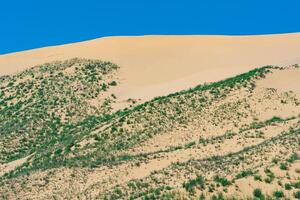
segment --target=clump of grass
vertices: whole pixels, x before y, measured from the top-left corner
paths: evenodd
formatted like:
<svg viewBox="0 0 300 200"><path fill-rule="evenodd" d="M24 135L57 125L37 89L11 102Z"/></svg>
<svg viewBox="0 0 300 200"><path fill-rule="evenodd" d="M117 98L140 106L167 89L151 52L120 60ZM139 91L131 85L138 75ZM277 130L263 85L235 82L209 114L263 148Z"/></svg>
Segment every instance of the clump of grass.
<svg viewBox="0 0 300 200"><path fill-rule="evenodd" d="M203 177L201 176L197 176L196 179L193 179L188 181L184 183L183 182L183 186L187 192L194 194L195 192L195 188L198 187L202 190L205 188L205 181Z"/></svg>
<svg viewBox="0 0 300 200"><path fill-rule="evenodd" d="M236 175L236 179L238 179L253 175L254 174L252 170L246 170L244 171L243 171L239 173Z"/></svg>
<svg viewBox="0 0 300 200"><path fill-rule="evenodd" d="M214 181L217 183L221 184L223 186L227 186L231 185L231 181L230 181L227 179L223 177L221 177L217 175L214 177Z"/></svg>

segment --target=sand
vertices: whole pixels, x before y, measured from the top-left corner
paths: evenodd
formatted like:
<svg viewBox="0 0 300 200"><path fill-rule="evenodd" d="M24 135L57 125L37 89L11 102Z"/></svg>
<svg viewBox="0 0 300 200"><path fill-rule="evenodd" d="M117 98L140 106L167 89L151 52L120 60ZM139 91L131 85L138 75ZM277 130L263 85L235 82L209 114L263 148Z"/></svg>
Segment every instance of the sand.
<svg viewBox="0 0 300 200"><path fill-rule="evenodd" d="M300 63L300 33L293 34L266 35L260 36L138 36L108 37L77 43L59 46L48 47L4 55L0 55L0 75L11 74L35 65L56 60L62 60L76 57L100 59L112 61L121 67L119 75L122 84L113 92L121 99L134 98L148 100L156 96L166 95L166 94L184 89L206 82L216 81L239 74L253 68L265 65L286 65Z"/></svg>
<svg viewBox="0 0 300 200"><path fill-rule="evenodd" d="M300 72L299 68L293 68L291 69L285 70L280 73L277 73L271 74L269 78L261 81L258 86L262 87L269 88L271 87L276 89L280 92L293 91L300 99Z"/></svg>
<svg viewBox="0 0 300 200"><path fill-rule="evenodd" d="M206 159L238 152L245 148L260 144L265 141L277 136L283 132L287 132L290 128L299 126L299 106L293 98L288 98L284 92L292 90L296 95L300 95L300 68L288 68L284 70L275 69L264 79L256 81L255 90L250 93L246 90L238 90L231 94L228 99L215 102L198 116L193 114L187 126L158 134L127 151L129 155L143 153L155 153L145 161L129 160L118 165L93 169L80 168L74 169L57 168L53 177L49 171L32 173L22 183L17 195L30 198L38 197L42 199L49 195L70 198L85 192L100 193L112 188L118 184L125 185L132 180L141 178L145 181L152 174L169 178L163 181L182 189L184 181L193 177L185 177L184 171L179 168L171 168L172 164L179 162L185 162L195 159ZM253 68L268 64L277 65L286 65L300 63L298 53L300 49L300 34L232 37L218 36L176 36L114 37L61 46L40 49L0 56L0 74L7 74L15 73L30 66L56 60L62 60L74 57L95 58L112 61L121 66L118 76L119 85L111 89L120 98L140 98L144 100L194 86L200 83L220 80L246 71ZM228 194L242 197L246 195L251 196L255 188L263 188L265 193L271 194L276 189L282 189L276 180L291 181L287 179L286 172L280 171L276 165L273 170L275 175L279 177L270 184L263 182L254 181L253 176L245 177L228 187ZM274 147L268 145L269 150L260 156L259 151L252 155L260 158L262 165L259 173L264 178L263 168L271 163L272 158L277 155L286 155L283 150L289 151L290 147L282 144ZM172 146L189 144L202 138L207 138L224 135L228 130L239 134L207 145L198 144L192 147L179 149L175 151L156 153ZM284 118L296 117L292 120L270 125L250 131L241 132L242 125L250 125L254 118L262 122L276 116ZM3 173L11 171L25 162L28 156L1 166ZM292 175L292 181L299 179L299 175L294 170L300 166L298 162L290 166L288 173ZM244 170L246 164L255 169L257 163L252 160L250 164L245 161L235 172ZM108 127L112 122L95 129L89 134L94 134ZM88 138L80 142L80 146L91 144L94 138ZM175 181L163 173L157 173L164 169L171 174ZM265 88L275 88L279 93L271 93ZM285 191L286 195L292 196L294 191ZM215 117L224 112L224 116L220 115L221 123ZM251 137L260 132L264 134L260 137ZM239 113L247 114L240 119ZM41 179L50 181L44 184ZM282 99L288 100L282 103ZM79 180L79 176L85 177ZM9 189L9 193L15 190Z"/></svg>

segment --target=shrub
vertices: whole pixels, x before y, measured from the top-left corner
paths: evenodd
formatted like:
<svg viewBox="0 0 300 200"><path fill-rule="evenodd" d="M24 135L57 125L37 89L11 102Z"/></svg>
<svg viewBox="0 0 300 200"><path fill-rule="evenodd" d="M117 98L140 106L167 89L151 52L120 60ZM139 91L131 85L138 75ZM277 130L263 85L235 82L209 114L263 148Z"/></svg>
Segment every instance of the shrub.
<svg viewBox="0 0 300 200"><path fill-rule="evenodd" d="M103 91L107 91L107 87L108 88L106 84L104 83L103 83L101 88Z"/></svg>
<svg viewBox="0 0 300 200"><path fill-rule="evenodd" d="M191 148L192 147L197 143L195 141L185 144L185 148Z"/></svg>
<svg viewBox="0 0 300 200"><path fill-rule="evenodd" d="M111 86L116 86L117 84L117 82L115 81L113 81L108 84Z"/></svg>
<svg viewBox="0 0 300 200"><path fill-rule="evenodd" d="M280 163L280 169L283 170L287 170L288 168L287 164L285 163Z"/></svg>
<svg viewBox="0 0 300 200"><path fill-rule="evenodd" d="M262 199L264 198L264 196L261 190L262 189L257 188L255 190L254 188L253 195L253 196L257 198Z"/></svg>
<svg viewBox="0 0 300 200"><path fill-rule="evenodd" d="M296 189L300 189L300 181L296 181L298 182L293 183L293 187L298 188Z"/></svg>
<svg viewBox="0 0 300 200"><path fill-rule="evenodd" d="M101 137L99 135L95 135L94 138L96 141L101 141Z"/></svg>
<svg viewBox="0 0 300 200"><path fill-rule="evenodd" d="M287 161L291 163L293 163L295 161L300 159L300 157L297 153L293 153Z"/></svg>
<svg viewBox="0 0 300 200"><path fill-rule="evenodd" d="M273 172L269 169L265 169L265 172L267 176L268 176L265 180L266 183L270 183L274 180L275 176Z"/></svg>
<svg viewBox="0 0 300 200"><path fill-rule="evenodd" d="M287 190L291 190L292 189L292 185L288 183L285 184L285 189Z"/></svg>
<svg viewBox="0 0 300 200"><path fill-rule="evenodd" d="M217 195L213 195L211 198L211 200L225 200L225 199L222 193L218 193Z"/></svg>
<svg viewBox="0 0 300 200"><path fill-rule="evenodd" d="M295 193L294 191L294 196L296 199L300 199L300 191L296 191Z"/></svg>
<svg viewBox="0 0 300 200"><path fill-rule="evenodd" d="M284 193L282 191L278 190L276 191L274 191L273 196L277 198L280 198L284 197Z"/></svg>
<svg viewBox="0 0 300 200"><path fill-rule="evenodd" d="M228 179L217 176L215 176L214 179L215 182L219 183L223 186L227 186L232 184L231 183Z"/></svg>
<svg viewBox="0 0 300 200"><path fill-rule="evenodd" d="M199 200L205 200L205 196L202 192L199 198Z"/></svg>
<svg viewBox="0 0 300 200"><path fill-rule="evenodd" d="M246 177L251 175L254 173L250 170L245 170L247 171L243 171L239 173L236 175L236 179L238 179Z"/></svg>
<svg viewBox="0 0 300 200"><path fill-rule="evenodd" d="M258 181L262 181L262 179L260 175L254 175L254 180Z"/></svg>
<svg viewBox="0 0 300 200"><path fill-rule="evenodd" d="M195 179L189 180L189 181L184 183L183 186L186 190L187 191L190 193L193 193L194 195L195 191L195 187L197 186L201 188L202 189L206 188L205 187L205 181L202 176L197 176L197 178Z"/></svg>

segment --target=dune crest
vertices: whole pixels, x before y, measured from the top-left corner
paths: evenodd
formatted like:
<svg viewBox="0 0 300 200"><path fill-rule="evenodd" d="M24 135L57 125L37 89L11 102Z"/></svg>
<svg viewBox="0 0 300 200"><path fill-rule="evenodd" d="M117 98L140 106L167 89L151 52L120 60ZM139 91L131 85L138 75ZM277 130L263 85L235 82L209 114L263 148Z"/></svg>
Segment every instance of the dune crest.
<svg viewBox="0 0 300 200"><path fill-rule="evenodd" d="M116 93L121 99L134 98L140 98L146 100L180 90L189 88L201 83L221 80L244 72L251 69L265 65L288 65L300 62L300 33L293 34L266 35L258 36L138 36L108 37L77 43L43 48L3 55L0 55L0 75L15 73L29 67L47 62L69 59L75 57L107 60L115 63L120 66L120 71L119 76L122 81L122 85Z"/></svg>

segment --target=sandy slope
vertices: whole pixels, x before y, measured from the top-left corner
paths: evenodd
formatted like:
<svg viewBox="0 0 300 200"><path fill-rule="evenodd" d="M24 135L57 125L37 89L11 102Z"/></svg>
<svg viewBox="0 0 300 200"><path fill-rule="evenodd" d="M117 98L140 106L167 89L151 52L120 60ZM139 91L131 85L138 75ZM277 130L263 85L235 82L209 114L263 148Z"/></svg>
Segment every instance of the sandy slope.
<svg viewBox="0 0 300 200"><path fill-rule="evenodd" d="M94 58L112 61L121 66L120 75L121 85L114 91L120 99L133 98L139 98L146 100L156 96L163 95L183 89L205 82L215 81L244 72L252 68L270 64L279 65L300 63L300 33L296 34L271 35L261 36L150 36L128 37L110 37L72 44L44 48L10 54L4 55L0 55L0 75L14 73L28 67L50 61L67 59L74 57Z"/></svg>

